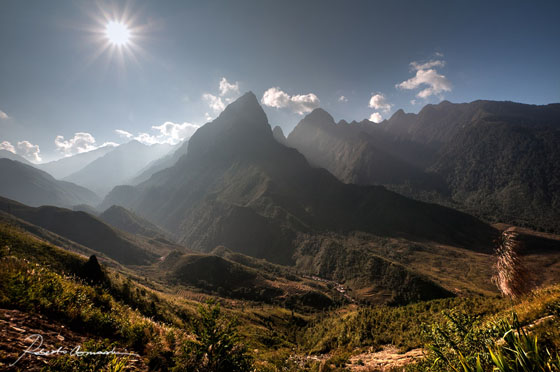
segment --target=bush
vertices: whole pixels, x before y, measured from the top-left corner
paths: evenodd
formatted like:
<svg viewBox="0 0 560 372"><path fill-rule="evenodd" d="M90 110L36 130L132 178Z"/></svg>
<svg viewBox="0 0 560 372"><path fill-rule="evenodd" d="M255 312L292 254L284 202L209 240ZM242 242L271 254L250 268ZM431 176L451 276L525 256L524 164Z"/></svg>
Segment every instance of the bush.
<svg viewBox="0 0 560 372"><path fill-rule="evenodd" d="M184 342L176 356L173 371L206 372L243 372L252 370L252 359L247 353L246 347L241 343L237 330L237 322L222 315L218 304L209 303L205 306L199 306L199 314L200 318L194 321L194 339L188 339Z"/></svg>

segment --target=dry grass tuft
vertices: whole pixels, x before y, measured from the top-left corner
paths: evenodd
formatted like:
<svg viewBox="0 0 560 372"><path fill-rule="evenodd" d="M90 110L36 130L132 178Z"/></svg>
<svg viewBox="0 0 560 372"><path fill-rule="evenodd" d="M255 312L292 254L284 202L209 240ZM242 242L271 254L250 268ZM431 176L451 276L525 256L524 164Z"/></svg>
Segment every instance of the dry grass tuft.
<svg viewBox="0 0 560 372"><path fill-rule="evenodd" d="M520 255L522 245L518 233L510 229L508 229L501 234L496 243L496 252L497 260L495 264L496 272L492 279L504 296L516 299L528 292L534 287L534 281L531 272L526 268Z"/></svg>

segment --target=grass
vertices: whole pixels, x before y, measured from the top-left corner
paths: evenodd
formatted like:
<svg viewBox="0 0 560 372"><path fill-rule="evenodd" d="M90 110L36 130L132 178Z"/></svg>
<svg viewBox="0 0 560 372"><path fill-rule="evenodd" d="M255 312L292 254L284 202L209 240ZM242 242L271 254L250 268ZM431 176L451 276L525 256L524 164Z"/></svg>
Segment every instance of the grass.
<svg viewBox="0 0 560 372"><path fill-rule="evenodd" d="M334 312L310 325L302 335L301 341L305 348L312 352L323 353L341 348L350 349L369 347L380 349L382 345L393 344L404 351L423 346L422 325L441 322L445 319L441 311L450 309L457 311L467 312L476 316L481 316L494 313L498 309L507 308L507 302L502 299L477 296L478 297L440 299L397 307L382 306L376 307L358 307L349 310Z"/></svg>
<svg viewBox="0 0 560 372"><path fill-rule="evenodd" d="M424 370L443 371L451 370L468 372L473 371L560 371L560 361L558 353L560 349L560 284L535 291L513 306L485 317L474 317L466 311L445 312L446 320L442 323L432 325L424 334L426 348L430 349L427 359L415 366L410 366L410 370L420 371Z"/></svg>
<svg viewBox="0 0 560 372"><path fill-rule="evenodd" d="M390 343L404 351L415 348L430 350L427 359L414 366L409 366L409 370L477 370L477 362L484 372L496 367L505 370L524 370L526 364L556 368L560 346L560 284L540 289L519 299L513 306L510 300L496 296L474 296L439 299L400 306L368 306L352 304L330 310L303 313L277 305L235 300L217 299L221 304L220 314L226 319L237 319L235 343L243 343L257 371L343 371L350 355L369 349L378 350ZM0 306L43 315L60 321L76 332L88 332L92 339L86 346L94 350L115 344L141 354L144 363L152 369L172 369L182 360L178 353L189 340L197 340L197 323L201 316L196 310L198 302L214 296L204 295L196 302L194 293L190 299L173 293L146 278L108 268L103 269L107 282L94 284L80 276L86 258L70 253L39 240L13 227L0 225ZM60 358L51 360L46 370L123 370L126 360L118 358L89 361ZM527 333L518 332L523 326Z"/></svg>

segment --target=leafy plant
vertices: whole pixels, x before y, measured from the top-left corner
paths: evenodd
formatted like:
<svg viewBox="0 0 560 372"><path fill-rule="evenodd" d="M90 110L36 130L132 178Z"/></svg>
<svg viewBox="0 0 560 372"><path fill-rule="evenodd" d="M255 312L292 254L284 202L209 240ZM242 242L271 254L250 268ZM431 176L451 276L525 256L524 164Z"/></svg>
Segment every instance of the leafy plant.
<svg viewBox="0 0 560 372"><path fill-rule="evenodd" d="M229 319L222 314L219 305L210 302L203 306L199 306L199 318L194 323L194 339L186 339L175 359L176 366L172 368L174 372L186 371L193 372L243 372L252 370L252 359L247 353L247 349L241 341L237 331L237 323L235 319Z"/></svg>

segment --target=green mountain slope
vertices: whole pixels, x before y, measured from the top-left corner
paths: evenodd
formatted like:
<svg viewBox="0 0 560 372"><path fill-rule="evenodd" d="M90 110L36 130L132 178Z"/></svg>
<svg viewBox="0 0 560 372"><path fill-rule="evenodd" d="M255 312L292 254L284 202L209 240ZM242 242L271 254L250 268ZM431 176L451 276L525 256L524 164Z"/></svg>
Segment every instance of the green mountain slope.
<svg viewBox="0 0 560 372"><path fill-rule="evenodd" d="M125 265L137 265L153 263L159 256L179 247L166 245L154 245L135 237L129 236L124 233L110 227L100 220L84 212L77 212L61 208L46 206L36 208L27 206L4 198L0 198L0 210L32 224L43 228L97 252L101 252L107 256Z"/></svg>

